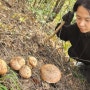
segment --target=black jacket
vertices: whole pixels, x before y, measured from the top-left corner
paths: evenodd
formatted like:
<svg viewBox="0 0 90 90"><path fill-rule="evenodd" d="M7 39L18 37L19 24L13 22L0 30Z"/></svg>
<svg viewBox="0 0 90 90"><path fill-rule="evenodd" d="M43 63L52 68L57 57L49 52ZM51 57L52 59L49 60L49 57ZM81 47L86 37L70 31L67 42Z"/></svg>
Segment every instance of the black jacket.
<svg viewBox="0 0 90 90"><path fill-rule="evenodd" d="M88 64L90 64L90 32L86 33L81 33L76 23L75 24L66 26L65 25L62 27L62 31L61 29L57 34L58 37L61 37L59 38L65 41L70 41L71 45L71 46L68 50L68 52L69 56L75 59L85 63Z"/></svg>

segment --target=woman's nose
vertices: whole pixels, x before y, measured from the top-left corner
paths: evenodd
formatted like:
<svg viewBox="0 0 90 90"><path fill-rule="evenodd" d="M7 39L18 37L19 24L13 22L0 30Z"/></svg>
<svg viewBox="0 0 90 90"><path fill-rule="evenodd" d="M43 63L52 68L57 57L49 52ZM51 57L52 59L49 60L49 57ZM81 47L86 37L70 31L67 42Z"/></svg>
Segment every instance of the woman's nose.
<svg viewBox="0 0 90 90"><path fill-rule="evenodd" d="M84 20L79 23L80 26L84 26L85 25L85 21Z"/></svg>

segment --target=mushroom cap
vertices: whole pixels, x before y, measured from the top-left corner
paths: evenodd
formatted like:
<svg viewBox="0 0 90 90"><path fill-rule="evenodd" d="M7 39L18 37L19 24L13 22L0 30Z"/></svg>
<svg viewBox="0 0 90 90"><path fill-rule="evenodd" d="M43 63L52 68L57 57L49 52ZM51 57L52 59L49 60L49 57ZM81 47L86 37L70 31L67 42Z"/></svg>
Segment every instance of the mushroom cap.
<svg viewBox="0 0 90 90"><path fill-rule="evenodd" d="M8 70L7 69L7 65L5 61L1 59L0 60L0 75L6 74Z"/></svg>
<svg viewBox="0 0 90 90"><path fill-rule="evenodd" d="M40 70L41 72L41 78L45 81L49 83L54 83L58 82L61 78L61 72L55 65L51 64L46 64L42 66Z"/></svg>
<svg viewBox="0 0 90 90"><path fill-rule="evenodd" d="M29 56L28 59L28 66L29 64L31 68L32 65L32 67L36 67L37 65L37 59L35 57L31 56Z"/></svg>
<svg viewBox="0 0 90 90"><path fill-rule="evenodd" d="M19 56L15 57L13 57L10 62L10 66L15 70L19 70L24 64L25 66L25 61L23 57Z"/></svg>
<svg viewBox="0 0 90 90"><path fill-rule="evenodd" d="M19 71L20 76L24 78L30 78L32 74L31 71L30 67L26 65L24 65L24 67L23 65Z"/></svg>

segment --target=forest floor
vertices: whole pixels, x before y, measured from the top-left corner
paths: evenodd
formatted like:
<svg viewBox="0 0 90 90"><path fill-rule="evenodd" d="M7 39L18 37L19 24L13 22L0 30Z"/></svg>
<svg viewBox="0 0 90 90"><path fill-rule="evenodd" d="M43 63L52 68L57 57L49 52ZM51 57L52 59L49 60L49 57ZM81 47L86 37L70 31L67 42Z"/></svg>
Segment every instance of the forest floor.
<svg viewBox="0 0 90 90"><path fill-rule="evenodd" d="M53 28L54 28L54 25L52 25L53 27L49 24L45 26L43 26L37 21L32 13L33 12L31 12L27 10L23 10L20 6L20 4L14 4L13 7L9 7L4 3L0 2L0 58L6 61L6 62L9 66L9 63L12 57L18 56L22 56L26 61L29 55L36 57L38 61L38 63L37 67L32 69L32 75L29 79L25 79L19 76L19 73L13 70L13 72L15 72L18 78L18 81L20 85L21 90L90 90L90 86L89 85L79 72L78 68L74 66L69 62L68 61L61 49L62 44L61 42L56 40L57 43L54 42L56 41L50 40L46 43L44 43L45 38L48 37L47 33L45 33L51 29L49 28ZM41 79L40 72L40 67L45 64L49 64L48 63L56 65L60 70L62 74L61 80L58 82L54 84L50 83L52 84L46 82ZM13 84L12 83L9 79L3 82L3 83L8 89L9 90L18 90L17 87L14 87L14 89L11 89L11 84L13 88ZM8 82L9 82L9 84L5 83ZM8 75L10 72L7 73L7 74Z"/></svg>

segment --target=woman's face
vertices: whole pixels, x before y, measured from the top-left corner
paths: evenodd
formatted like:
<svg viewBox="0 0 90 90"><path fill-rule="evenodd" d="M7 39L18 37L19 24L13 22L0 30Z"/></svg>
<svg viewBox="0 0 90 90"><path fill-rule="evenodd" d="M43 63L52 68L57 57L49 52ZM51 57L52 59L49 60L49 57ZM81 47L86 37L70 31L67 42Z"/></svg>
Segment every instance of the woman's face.
<svg viewBox="0 0 90 90"><path fill-rule="evenodd" d="M89 11L85 8L83 6L79 6L76 12L76 22L79 28L82 33L90 32L90 11Z"/></svg>

